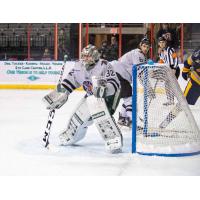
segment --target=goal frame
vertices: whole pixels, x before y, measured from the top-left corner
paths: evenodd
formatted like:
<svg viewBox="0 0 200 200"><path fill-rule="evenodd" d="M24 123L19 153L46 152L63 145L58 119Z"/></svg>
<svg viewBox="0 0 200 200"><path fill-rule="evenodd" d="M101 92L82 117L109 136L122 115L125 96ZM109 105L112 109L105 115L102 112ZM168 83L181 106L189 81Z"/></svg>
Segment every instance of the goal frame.
<svg viewBox="0 0 200 200"><path fill-rule="evenodd" d="M137 94L137 87L138 69L138 65L133 65L132 76L132 119L132 153L137 153L142 155L153 156L157 156L174 157L178 157L191 156L200 154L200 146L198 151L196 151L188 153L160 153L140 151L137 150ZM148 111L146 110L144 110L144 129L143 133L145 134L147 133L148 119ZM147 87L144 87L144 108L148 106ZM144 72L145 73L145 70L149 70L146 68L154 68L156 67L155 63L152 65L144 65L144 64L139 66ZM144 79L144 86L147 85L147 79ZM148 73L146 73L147 77L148 75ZM189 105L188 108L189 110ZM145 131L146 129L146 133Z"/></svg>

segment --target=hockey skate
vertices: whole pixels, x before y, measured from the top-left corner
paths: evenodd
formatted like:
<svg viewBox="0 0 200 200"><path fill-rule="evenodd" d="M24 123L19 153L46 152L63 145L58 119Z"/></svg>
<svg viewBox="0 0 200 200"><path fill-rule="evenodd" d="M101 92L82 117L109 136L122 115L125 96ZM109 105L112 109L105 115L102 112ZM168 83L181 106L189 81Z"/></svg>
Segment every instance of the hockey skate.
<svg viewBox="0 0 200 200"><path fill-rule="evenodd" d="M117 121L117 123L122 126L124 126L126 118L124 117L119 113L118 123Z"/></svg>
<svg viewBox="0 0 200 200"><path fill-rule="evenodd" d="M128 116L125 120L125 126L130 127L128 128L132 128L132 121Z"/></svg>
<svg viewBox="0 0 200 200"><path fill-rule="evenodd" d="M119 114L118 123L121 127L122 126L130 128L132 127L132 120L128 117L122 117L120 113Z"/></svg>

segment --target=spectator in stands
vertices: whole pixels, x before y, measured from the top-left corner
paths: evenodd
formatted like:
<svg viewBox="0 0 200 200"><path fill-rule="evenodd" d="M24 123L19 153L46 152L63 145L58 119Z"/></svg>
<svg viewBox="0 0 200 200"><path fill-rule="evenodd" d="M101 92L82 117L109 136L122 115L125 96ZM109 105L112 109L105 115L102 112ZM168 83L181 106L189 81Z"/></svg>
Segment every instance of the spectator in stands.
<svg viewBox="0 0 200 200"><path fill-rule="evenodd" d="M60 47L61 45L64 50L65 42L64 29L61 29L58 36L58 41Z"/></svg>
<svg viewBox="0 0 200 200"><path fill-rule="evenodd" d="M7 53L5 51L4 55L1 60L7 60Z"/></svg>
<svg viewBox="0 0 200 200"><path fill-rule="evenodd" d="M11 57L7 60L12 61L17 61L18 60L17 57Z"/></svg>
<svg viewBox="0 0 200 200"><path fill-rule="evenodd" d="M16 34L15 28L13 28L12 31L12 35L15 36Z"/></svg>
<svg viewBox="0 0 200 200"><path fill-rule="evenodd" d="M64 56L67 55L67 59L68 61L71 60L70 54L68 50L65 48L64 48L62 44L60 46L59 44L58 51L58 60L64 60Z"/></svg>
<svg viewBox="0 0 200 200"><path fill-rule="evenodd" d="M5 29L1 28L1 36L4 36L5 35L4 30Z"/></svg>
<svg viewBox="0 0 200 200"><path fill-rule="evenodd" d="M112 36L111 38L111 42L110 46L109 50L110 48L109 52L110 56L109 57L109 61L116 60L118 59L118 44L115 36Z"/></svg>
<svg viewBox="0 0 200 200"><path fill-rule="evenodd" d="M24 58L24 61L32 61L36 60L32 57L28 58Z"/></svg>
<svg viewBox="0 0 200 200"><path fill-rule="evenodd" d="M101 58L107 60L109 60L110 54L109 49L109 45L108 47L107 41L103 41L100 50L99 48L100 56Z"/></svg>
<svg viewBox="0 0 200 200"><path fill-rule="evenodd" d="M161 25L161 26L158 32L157 33L156 37L157 39L161 37L164 37L165 38L167 42L167 46L174 47L172 48L177 48L177 42L178 44L176 30L170 28L168 23L164 23L162 24Z"/></svg>
<svg viewBox="0 0 200 200"><path fill-rule="evenodd" d="M42 59L43 60L51 60L51 55L48 48L45 48L44 53Z"/></svg>

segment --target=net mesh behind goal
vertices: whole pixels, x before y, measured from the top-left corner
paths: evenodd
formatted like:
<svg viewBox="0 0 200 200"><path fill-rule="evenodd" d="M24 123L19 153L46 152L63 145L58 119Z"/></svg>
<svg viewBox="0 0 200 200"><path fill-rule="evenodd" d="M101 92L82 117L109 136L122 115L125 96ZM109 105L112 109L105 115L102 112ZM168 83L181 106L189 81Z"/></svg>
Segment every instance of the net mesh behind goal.
<svg viewBox="0 0 200 200"><path fill-rule="evenodd" d="M181 90L175 76L170 68L163 64L155 64L153 65L133 66L133 105L132 146L132 152L137 152L141 154L171 156L179 156L192 155L200 153L200 132L191 111Z"/></svg>

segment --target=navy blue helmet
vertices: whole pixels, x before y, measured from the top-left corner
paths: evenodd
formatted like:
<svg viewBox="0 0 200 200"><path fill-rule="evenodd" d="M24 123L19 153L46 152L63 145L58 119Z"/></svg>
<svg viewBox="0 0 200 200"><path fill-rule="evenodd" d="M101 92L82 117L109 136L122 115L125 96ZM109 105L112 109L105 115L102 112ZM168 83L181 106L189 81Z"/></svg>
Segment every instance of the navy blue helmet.
<svg viewBox="0 0 200 200"><path fill-rule="evenodd" d="M142 44L140 45L145 44L150 46L150 42L148 38L144 37L145 38L142 38L140 43Z"/></svg>
<svg viewBox="0 0 200 200"><path fill-rule="evenodd" d="M158 40L158 42L162 41L166 41L166 38L162 36L163 37L159 37Z"/></svg>
<svg viewBox="0 0 200 200"><path fill-rule="evenodd" d="M193 53L191 57L193 62L197 64L200 64L200 48L196 49Z"/></svg>

